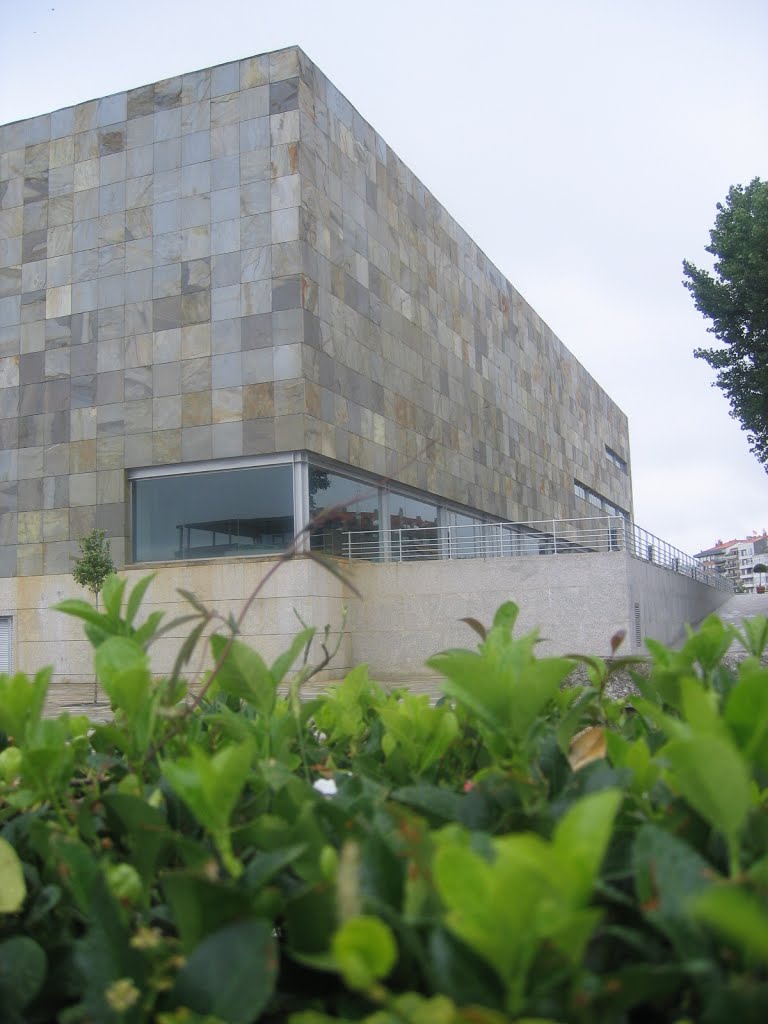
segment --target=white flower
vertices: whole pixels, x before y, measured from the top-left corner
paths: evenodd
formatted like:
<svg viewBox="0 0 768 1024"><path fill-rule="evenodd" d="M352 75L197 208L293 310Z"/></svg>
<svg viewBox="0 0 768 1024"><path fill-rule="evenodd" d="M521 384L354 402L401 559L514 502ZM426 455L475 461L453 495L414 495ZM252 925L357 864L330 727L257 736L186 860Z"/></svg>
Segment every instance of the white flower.
<svg viewBox="0 0 768 1024"><path fill-rule="evenodd" d="M325 796L334 796L337 792L337 787L335 781L332 779L326 779L322 778L315 781L313 785L314 788Z"/></svg>

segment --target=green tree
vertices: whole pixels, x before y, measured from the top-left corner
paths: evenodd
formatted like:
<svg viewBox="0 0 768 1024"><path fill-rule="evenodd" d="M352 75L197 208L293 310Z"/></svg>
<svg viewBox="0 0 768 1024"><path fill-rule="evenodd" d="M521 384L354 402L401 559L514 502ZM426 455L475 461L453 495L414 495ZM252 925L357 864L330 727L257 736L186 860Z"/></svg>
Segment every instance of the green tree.
<svg viewBox="0 0 768 1024"><path fill-rule="evenodd" d="M729 400L733 417L739 420L747 433L750 449L768 471L768 182L755 178L748 186L731 186L724 203L718 203L715 225L710 232L711 243L705 250L715 257L713 274L684 260L685 286L693 296L696 308L713 323L708 329L725 347L695 349L694 356L705 360L718 373L713 385L721 388Z"/></svg>
<svg viewBox="0 0 768 1024"><path fill-rule="evenodd" d="M99 594L107 577L116 571L112 558L105 530L94 529L79 540L80 556L75 560L72 573L73 577L78 584L87 588L94 593L97 611ZM94 704L98 703L98 683L94 676Z"/></svg>

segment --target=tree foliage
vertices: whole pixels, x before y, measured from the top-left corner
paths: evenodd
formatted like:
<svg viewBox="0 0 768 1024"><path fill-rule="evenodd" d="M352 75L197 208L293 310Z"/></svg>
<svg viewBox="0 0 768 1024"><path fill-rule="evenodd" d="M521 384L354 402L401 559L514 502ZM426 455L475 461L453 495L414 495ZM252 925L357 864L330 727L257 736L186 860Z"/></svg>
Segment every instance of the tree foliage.
<svg viewBox="0 0 768 1024"><path fill-rule="evenodd" d="M80 556L74 563L72 575L78 584L87 588L96 595L100 592L107 577L116 571L111 555L108 541L104 530L94 529L79 540Z"/></svg>
<svg viewBox="0 0 768 1024"><path fill-rule="evenodd" d="M740 421L747 434L751 450L768 471L768 182L755 178L748 186L731 186L724 203L718 203L715 225L710 232L711 243L705 250L715 257L713 274L684 260L685 286L693 296L696 308L713 323L709 330L725 347L695 349L694 356L705 360L717 373L714 385L722 389L730 403L732 416Z"/></svg>
<svg viewBox="0 0 768 1024"><path fill-rule="evenodd" d="M80 554L73 567L73 577L78 584L91 590L95 596L97 609L99 595L108 577L115 573L116 569L112 559L108 541L106 537L106 531L95 528L79 540ZM94 676L94 703L98 703L98 680Z"/></svg>

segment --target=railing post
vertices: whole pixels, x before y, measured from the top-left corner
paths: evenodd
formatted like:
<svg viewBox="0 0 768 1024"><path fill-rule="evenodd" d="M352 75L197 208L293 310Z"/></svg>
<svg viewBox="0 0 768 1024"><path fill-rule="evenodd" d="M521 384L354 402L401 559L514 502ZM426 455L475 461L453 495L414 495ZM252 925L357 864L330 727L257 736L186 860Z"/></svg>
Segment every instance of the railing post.
<svg viewBox="0 0 768 1024"><path fill-rule="evenodd" d="M557 549L556 526L556 522L553 518L552 525L553 549L553 553L556 554L558 553Z"/></svg>
<svg viewBox="0 0 768 1024"><path fill-rule="evenodd" d="M402 528L397 531L398 535L399 559L401 563L403 561L402 540Z"/></svg>

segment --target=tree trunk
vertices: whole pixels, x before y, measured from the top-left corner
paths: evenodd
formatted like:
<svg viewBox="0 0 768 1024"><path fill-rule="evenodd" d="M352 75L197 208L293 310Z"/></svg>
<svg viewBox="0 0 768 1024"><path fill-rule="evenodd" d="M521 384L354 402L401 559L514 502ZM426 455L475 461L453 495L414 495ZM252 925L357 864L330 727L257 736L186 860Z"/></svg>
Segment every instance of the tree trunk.
<svg viewBox="0 0 768 1024"><path fill-rule="evenodd" d="M94 705L98 705L98 680L96 674L94 674L94 694L93 701ZM95 593L95 604L96 610L98 613L99 603L99 592L98 589Z"/></svg>

